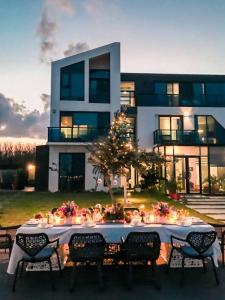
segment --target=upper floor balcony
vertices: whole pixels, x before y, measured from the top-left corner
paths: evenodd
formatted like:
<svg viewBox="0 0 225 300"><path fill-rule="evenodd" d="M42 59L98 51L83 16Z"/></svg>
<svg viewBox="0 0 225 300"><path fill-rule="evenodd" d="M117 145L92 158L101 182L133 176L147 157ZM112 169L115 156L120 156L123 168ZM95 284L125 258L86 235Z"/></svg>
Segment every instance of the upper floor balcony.
<svg viewBox="0 0 225 300"><path fill-rule="evenodd" d="M86 143L91 142L102 136L106 136L108 132L108 128L107 127L103 128L99 128L91 126L83 125L76 125L78 126L68 127L49 127L48 130L48 142L69 142L82 143Z"/></svg>
<svg viewBox="0 0 225 300"><path fill-rule="evenodd" d="M154 131L154 144L157 145L225 145L225 135L224 133L220 131L212 133L212 132L205 131L201 130L159 130L159 129Z"/></svg>

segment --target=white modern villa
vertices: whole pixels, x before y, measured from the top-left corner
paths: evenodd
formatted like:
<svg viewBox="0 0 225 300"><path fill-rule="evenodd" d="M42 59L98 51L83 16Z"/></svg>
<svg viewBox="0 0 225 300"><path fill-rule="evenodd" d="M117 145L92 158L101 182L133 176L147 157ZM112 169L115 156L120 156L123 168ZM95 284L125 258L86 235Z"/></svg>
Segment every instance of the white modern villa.
<svg viewBox="0 0 225 300"><path fill-rule="evenodd" d="M170 158L170 163L165 166L162 171L162 176L167 179L175 177L181 193L210 194L221 194L225 192L225 76L221 75L121 73L120 66L120 43L113 43L108 45L52 62L50 125L48 129L48 142L46 146L37 148L37 189L44 189L54 192L58 191L89 190L93 189L96 183L92 171L92 166L88 161L89 154L87 145L91 145L92 141L98 137L106 134L115 112L121 109L125 110L133 127L134 134L140 148L157 151ZM129 183L131 187L138 183L139 178L137 172L131 169ZM104 179L98 186L98 190L105 190Z"/></svg>

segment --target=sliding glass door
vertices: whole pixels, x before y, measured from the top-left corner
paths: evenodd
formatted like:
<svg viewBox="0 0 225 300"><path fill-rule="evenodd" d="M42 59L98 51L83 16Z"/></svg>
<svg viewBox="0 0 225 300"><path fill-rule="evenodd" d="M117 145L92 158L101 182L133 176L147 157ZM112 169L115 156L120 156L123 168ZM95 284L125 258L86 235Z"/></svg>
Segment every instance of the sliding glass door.
<svg viewBox="0 0 225 300"><path fill-rule="evenodd" d="M201 192L200 181L200 158L198 157L191 157L185 156L187 157L175 157L175 177L177 185L178 192L183 193L199 193Z"/></svg>

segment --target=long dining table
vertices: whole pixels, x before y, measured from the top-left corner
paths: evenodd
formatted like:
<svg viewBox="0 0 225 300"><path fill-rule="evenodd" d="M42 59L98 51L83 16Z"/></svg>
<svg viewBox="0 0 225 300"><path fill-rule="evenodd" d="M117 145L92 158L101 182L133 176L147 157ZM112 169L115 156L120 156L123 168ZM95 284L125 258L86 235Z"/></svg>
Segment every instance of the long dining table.
<svg viewBox="0 0 225 300"><path fill-rule="evenodd" d="M40 233L45 232L48 236L50 241L59 238L59 244L66 244L69 242L70 238L73 233L100 233L105 237L106 242L111 243L119 243L122 237L126 238L127 235L131 232L143 232L156 231L159 235L162 243L170 243L172 234L178 237L183 239L187 236L189 232L206 232L214 230L212 226L208 224L193 224L189 226L184 226L172 224L144 224L141 226L132 226L128 224L110 224L104 223L91 227L85 227L81 225L73 225L69 226L59 225L48 228L41 228L36 225L27 225L25 224L18 229L16 233L24 233L29 234ZM14 274L18 261L25 255L22 249L14 242L13 248L8 266L7 273ZM218 259L221 255L221 251L219 243L217 239L212 246L213 254L213 258L216 266L218 266Z"/></svg>

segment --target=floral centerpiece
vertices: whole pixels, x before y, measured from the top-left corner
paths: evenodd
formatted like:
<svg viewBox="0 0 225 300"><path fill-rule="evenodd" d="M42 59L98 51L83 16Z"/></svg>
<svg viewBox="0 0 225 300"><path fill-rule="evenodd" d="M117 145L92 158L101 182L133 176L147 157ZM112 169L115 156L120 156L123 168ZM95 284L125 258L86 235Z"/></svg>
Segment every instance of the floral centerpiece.
<svg viewBox="0 0 225 300"><path fill-rule="evenodd" d="M163 219L167 218L172 211L172 209L169 205L168 203L164 202L158 202L157 204L153 206L153 211L155 216L160 218Z"/></svg>
<svg viewBox="0 0 225 300"><path fill-rule="evenodd" d="M64 203L57 209L56 214L57 215L62 218L66 219L66 223L68 223L68 224L72 223L72 218L77 216L78 210L78 205L75 204L74 201L69 201Z"/></svg>
<svg viewBox="0 0 225 300"><path fill-rule="evenodd" d="M115 221L119 222L124 221L124 211L123 206L119 203L115 204L111 205L113 206L106 206L104 210L103 208L103 217L104 221Z"/></svg>

